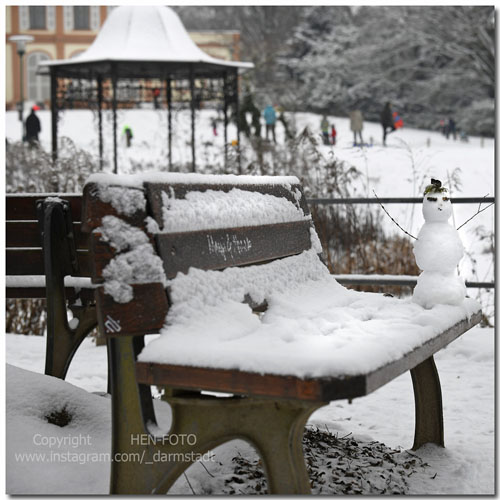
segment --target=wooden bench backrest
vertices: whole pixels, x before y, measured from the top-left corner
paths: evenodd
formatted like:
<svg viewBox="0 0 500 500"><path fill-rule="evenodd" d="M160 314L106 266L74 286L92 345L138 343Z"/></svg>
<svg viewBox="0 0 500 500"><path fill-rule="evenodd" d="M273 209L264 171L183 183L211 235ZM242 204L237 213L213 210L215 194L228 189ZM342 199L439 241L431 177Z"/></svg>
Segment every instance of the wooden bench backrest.
<svg viewBox="0 0 500 500"><path fill-rule="evenodd" d="M189 192L219 191L226 193L233 189L260 193L286 199L307 217L309 212L300 184L256 183L187 183L171 182L144 182L143 191L146 202L145 209L127 216L120 215L121 219L147 233L147 217L153 217L161 231L149 237L162 261L166 278L171 279L181 272L185 273L192 267L207 270L219 270L229 267L263 263L300 253L311 248L310 217L290 222L266 223L264 214L264 222L257 226L251 225L195 229L186 226L186 230L163 233L163 193L182 201ZM142 334L159 330L163 325L168 304L162 284L149 285L134 285L134 296L133 303L118 304L100 288L97 301L101 324L107 334ZM105 215L118 215L117 210L100 198L98 185L88 184L84 190L84 229L89 231L99 228ZM100 233L93 233L90 244L94 268L92 278L95 283L103 283L102 271L117 253L107 242L102 241ZM105 323L109 320L108 326L114 324L116 328L106 328ZM141 325L137 319L138 315L144 318Z"/></svg>
<svg viewBox="0 0 500 500"><path fill-rule="evenodd" d="M35 193L31 194L6 194L6 276L44 276L44 267L42 245L39 223L37 217L37 202L52 196L68 201L70 206L80 271L79 276L90 277L90 264L88 248L88 234L81 232L81 218L82 196L78 194L58 194ZM27 297L32 298L45 297L45 289L38 287L31 287L11 288L7 287L7 297L14 298L20 298Z"/></svg>

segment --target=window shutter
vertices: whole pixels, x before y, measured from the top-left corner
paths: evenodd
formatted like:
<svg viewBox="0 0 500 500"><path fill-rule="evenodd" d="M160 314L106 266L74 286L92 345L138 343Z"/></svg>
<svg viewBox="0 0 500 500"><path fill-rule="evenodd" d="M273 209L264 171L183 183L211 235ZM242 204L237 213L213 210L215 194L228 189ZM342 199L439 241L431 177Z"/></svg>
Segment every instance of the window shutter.
<svg viewBox="0 0 500 500"><path fill-rule="evenodd" d="M29 30L29 7L27 6L20 6L18 7L19 11L19 27L20 31L24 31Z"/></svg>
<svg viewBox="0 0 500 500"><path fill-rule="evenodd" d="M64 30L66 32L72 31L74 28L73 11L73 7L71 6L64 6L63 8Z"/></svg>
<svg viewBox="0 0 500 500"><path fill-rule="evenodd" d="M95 31L99 30L100 24L100 7L98 6L91 6L90 9L90 29Z"/></svg>
<svg viewBox="0 0 500 500"><path fill-rule="evenodd" d="M47 30L52 31L56 30L55 29L56 24L55 13L55 6L48 6L46 7L47 17Z"/></svg>

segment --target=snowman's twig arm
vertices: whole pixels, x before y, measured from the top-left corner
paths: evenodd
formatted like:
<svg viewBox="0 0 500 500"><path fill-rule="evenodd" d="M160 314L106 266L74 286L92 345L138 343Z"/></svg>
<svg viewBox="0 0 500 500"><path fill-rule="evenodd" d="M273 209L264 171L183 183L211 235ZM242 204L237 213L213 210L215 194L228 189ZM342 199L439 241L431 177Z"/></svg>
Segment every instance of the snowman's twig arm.
<svg viewBox="0 0 500 500"><path fill-rule="evenodd" d="M481 210L481 206L482 202L481 202L476 213L457 228L457 232L460 229L469 222L480 213L484 211L493 205L495 204L493 202L482 209ZM487 195L486 194L484 198L486 198Z"/></svg>
<svg viewBox="0 0 500 500"><path fill-rule="evenodd" d="M388 212L380 201L379 200L379 205L381 206L384 211L395 224L406 234L412 238L416 240L418 239L402 228L396 221ZM373 189L373 192L378 201L379 199L377 195Z"/></svg>

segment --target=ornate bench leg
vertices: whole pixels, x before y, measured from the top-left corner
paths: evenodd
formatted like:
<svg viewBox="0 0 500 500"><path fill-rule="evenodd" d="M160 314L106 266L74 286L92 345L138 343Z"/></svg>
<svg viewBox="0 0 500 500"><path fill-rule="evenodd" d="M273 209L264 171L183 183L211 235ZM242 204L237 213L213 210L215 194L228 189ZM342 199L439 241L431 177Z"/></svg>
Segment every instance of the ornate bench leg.
<svg viewBox="0 0 500 500"><path fill-rule="evenodd" d="M311 494L310 483L304 460L302 442L304 427L309 417L320 405L301 405L297 403L280 402L276 402L275 412L271 411L267 419L259 415L260 422L256 423L257 434L254 430L252 440L256 445L261 454L266 472L270 494Z"/></svg>
<svg viewBox="0 0 500 500"><path fill-rule="evenodd" d="M68 203L60 201L40 201L37 205L39 221L42 232L46 286L47 329L47 340L45 374L64 379L71 361L80 344L90 331L97 326L96 307L92 305L70 306L74 315L78 320L78 325L75 329L70 328L67 318L67 305L64 284L64 276L78 271L78 264L73 239L72 225Z"/></svg>
<svg viewBox="0 0 500 500"><path fill-rule="evenodd" d="M95 306L89 305L76 308L72 308L73 316L78 319L78 325L75 329L71 329L68 324L67 317L67 311L64 298L60 299L56 297L51 298L47 297L47 336L46 355L45 374L64 379L72 359L78 348L87 335L97 326L97 319Z"/></svg>
<svg viewBox="0 0 500 500"><path fill-rule="evenodd" d="M324 403L248 398L215 398L196 394L166 398L172 409L172 424L169 434L154 441L146 428L145 422L155 423L149 388L136 384L134 358L139 349L139 338L133 339L125 337L109 339L112 380L113 423L112 446L111 493L120 494L141 494L154 493L161 494L167 492L182 472L203 454L227 441L240 438L254 444L261 456L268 477L269 491L274 494L311 493L302 451L302 437L304 426L312 412Z"/></svg>
<svg viewBox="0 0 500 500"><path fill-rule="evenodd" d="M415 450L427 443L434 443L444 447L444 431L443 420L442 397L438 372L432 356L411 370L411 375L413 384L415 400L415 432L414 443L412 449Z"/></svg>
<svg viewBox="0 0 500 500"><path fill-rule="evenodd" d="M135 366L136 348L134 348L134 338L130 337L108 338L108 363L111 382L112 406L112 456L110 490L110 494L144 494L151 493L152 478L150 477L151 467L141 466L141 461L144 463L149 461L150 456L142 456L142 453L148 449L148 445L138 446L138 442L146 433L142 411L140 389L136 382L135 373ZM137 461L137 453L141 454Z"/></svg>

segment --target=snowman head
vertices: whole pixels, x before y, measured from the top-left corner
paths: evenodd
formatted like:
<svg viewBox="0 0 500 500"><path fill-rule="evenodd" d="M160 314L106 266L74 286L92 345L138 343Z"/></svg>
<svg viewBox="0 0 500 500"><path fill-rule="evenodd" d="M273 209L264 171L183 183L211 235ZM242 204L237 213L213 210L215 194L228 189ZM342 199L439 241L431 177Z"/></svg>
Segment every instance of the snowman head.
<svg viewBox="0 0 500 500"><path fill-rule="evenodd" d="M448 193L447 189L443 187L440 181L435 179L431 179L431 185L427 186L424 192L423 207L423 215L426 222L446 222L452 214L451 202Z"/></svg>

